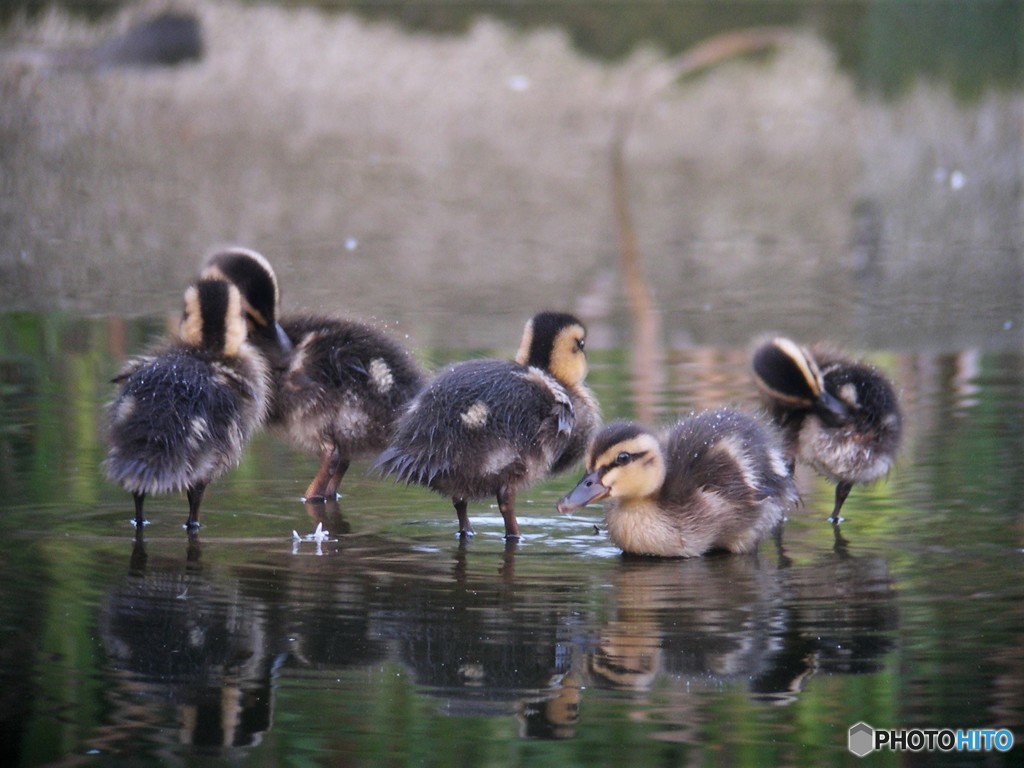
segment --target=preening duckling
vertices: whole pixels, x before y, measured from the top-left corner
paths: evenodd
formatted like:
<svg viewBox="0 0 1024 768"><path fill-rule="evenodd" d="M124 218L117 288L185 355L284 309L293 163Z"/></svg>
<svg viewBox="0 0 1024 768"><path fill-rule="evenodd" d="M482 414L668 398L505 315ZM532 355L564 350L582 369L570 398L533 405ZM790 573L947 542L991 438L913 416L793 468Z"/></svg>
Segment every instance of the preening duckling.
<svg viewBox="0 0 1024 768"><path fill-rule="evenodd" d="M886 377L872 366L847 359L822 347L809 349L781 336L762 343L753 353L752 366L755 381L773 419L784 431L788 456L793 461L799 459L836 484L834 508L830 520L838 523L842 506L854 485L873 482L889 472L901 442L902 417L896 390Z"/></svg>
<svg viewBox="0 0 1024 768"><path fill-rule="evenodd" d="M798 495L777 434L754 417L734 410L722 409L703 412L685 419L660 437L646 427L630 422L613 422L599 432L587 450L586 473L577 486L558 503L559 512L568 512L606 498L605 518L610 539L626 553L670 557L697 556L717 549L738 553L754 551L762 538L782 523L786 515L798 502Z"/></svg>
<svg viewBox="0 0 1024 768"><path fill-rule="evenodd" d="M424 376L410 353L390 337L374 327L355 321L308 315L281 318L277 325L279 293L276 276L268 261L255 251L235 247L215 253L208 261L203 275L217 275L238 285L244 297L246 310L254 324L262 319L267 325L281 328L293 347L290 355L274 368L274 401L269 422L280 429L297 448L320 456L320 467L304 493L304 500L333 499L353 457L378 452L385 447L397 417L424 383ZM268 334L257 340L261 348L278 346L275 336Z"/></svg>
<svg viewBox="0 0 1024 768"><path fill-rule="evenodd" d="M190 504L186 528L198 528L201 499L207 485L239 462L244 445L267 416L270 399L269 373L265 359L248 343L240 293L235 286L221 280L201 280L186 290L179 337L164 343L151 354L131 360L114 380L121 387L109 410L109 451L103 467L107 477L134 494L136 526L144 525L143 505L146 494L185 490Z"/></svg>
<svg viewBox="0 0 1024 768"><path fill-rule="evenodd" d="M467 511L467 500L495 495L503 518L506 538L516 538L520 534L515 513L515 493L553 473L564 471L579 461L599 420L598 405L584 382L587 371L584 325L571 314L543 312L528 320L515 361L484 359L456 363L440 374L419 393L400 420L390 445L379 457L376 467L400 481L421 484L452 498L458 516L460 536L473 534Z"/></svg>

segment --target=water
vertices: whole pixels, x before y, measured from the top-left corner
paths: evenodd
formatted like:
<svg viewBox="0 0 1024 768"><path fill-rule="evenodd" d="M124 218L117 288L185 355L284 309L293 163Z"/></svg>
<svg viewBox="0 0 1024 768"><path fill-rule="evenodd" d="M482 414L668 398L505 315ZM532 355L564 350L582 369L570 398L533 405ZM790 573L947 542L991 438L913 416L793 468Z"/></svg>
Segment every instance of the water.
<svg viewBox="0 0 1024 768"><path fill-rule="evenodd" d="M666 561L625 560L597 529L599 510L559 517L553 505L576 477L553 480L524 494L519 511L525 537L517 546L503 542L501 517L490 501L471 506L477 537L458 542L451 505L441 497L376 480L354 465L338 504L304 506L297 499L315 463L266 433L258 438L239 468L209 489L202 532L191 541L180 526L188 512L183 498L155 497L147 505L152 524L136 539L129 496L101 480L101 413L114 367L109 323L38 314L0 318L6 352L24 378L5 377L3 544L4 718L8 764L35 764L91 755L148 762L228 757L247 763L458 764L547 760L568 764L714 761L797 764L845 762L846 729L861 719L879 727L1008 727L1020 735L1022 604L1021 488L1024 357L1006 353L877 355L896 378L909 413L909 442L889 481L852 492L838 539L828 523L832 488L814 477L801 477L804 505L787 523L781 550L766 542L757 555ZM715 399L753 405L741 349L703 348L676 352L657 402L662 418ZM632 412L629 366L616 350L595 350L593 384L608 416ZM313 533L318 522L330 532L325 542L291 539ZM128 338L142 336L152 325L127 322Z"/></svg>
<svg viewBox="0 0 1024 768"><path fill-rule="evenodd" d="M731 63L654 94L639 110L623 154L644 304L631 291L609 166L614 124L672 54L703 36L660 22L657 54L603 33L553 31L558 3L508 28L492 20L461 23L460 7L425 19L431 36L350 14L198 2L207 51L201 63L159 71L49 72L21 64L0 66L0 217L0 754L3 764L486 765L840 765L858 762L847 750L847 728L861 720L881 728L1007 728L1024 740L1024 291L1021 122L1024 96L1004 65L1020 53L990 29L984 58L970 46L890 46L896 3L786 8L773 21L809 27L774 55ZM373 317L406 342L429 368L480 354L511 356L526 318L540 307L573 309L589 324L590 381L607 419L638 416L663 424L697 408L757 405L747 366L751 341L768 330L843 343L883 368L896 382L906 413L906 444L889 479L852 492L838 533L828 523L833 487L806 472L798 478L804 504L756 555L664 561L624 559L599 529L599 509L561 517L553 506L579 475L549 480L519 496L520 543L506 545L493 501L470 505L476 538L460 543L448 500L368 476L366 461L351 467L337 505L300 503L316 461L261 433L236 469L208 489L199 536L186 536L184 497L147 499L148 528L137 535L130 496L102 479L104 407L120 364L173 324L182 291L206 250L228 239L265 251L281 274L285 308ZM6 33L44 47L93 42L109 30L51 15ZM928 764L1020 764L1020 745L1008 754L927 755ZM971 62L946 82L940 53ZM942 35L948 18L898 27ZM709 12L704 35L737 25ZM926 760L884 751L875 759L888 764Z"/></svg>

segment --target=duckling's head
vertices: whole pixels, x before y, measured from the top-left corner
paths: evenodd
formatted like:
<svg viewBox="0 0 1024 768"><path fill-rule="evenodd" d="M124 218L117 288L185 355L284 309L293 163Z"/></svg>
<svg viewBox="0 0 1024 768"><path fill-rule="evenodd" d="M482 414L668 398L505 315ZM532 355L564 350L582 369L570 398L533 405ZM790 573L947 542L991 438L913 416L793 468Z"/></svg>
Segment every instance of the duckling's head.
<svg viewBox="0 0 1024 768"><path fill-rule="evenodd" d="M896 391L884 375L868 364L848 362L823 364L823 375L825 386L844 406L850 415L849 421L860 431L877 430L898 435L901 428L902 417Z"/></svg>
<svg viewBox="0 0 1024 768"><path fill-rule="evenodd" d="M826 389L823 376L813 357L807 349L784 337L777 337L760 344L755 350L752 357L752 367L755 383L768 399L786 408L812 410L829 425L836 426L849 418L848 407Z"/></svg>
<svg viewBox="0 0 1024 768"><path fill-rule="evenodd" d="M605 498L632 500L652 496L660 490L665 481L666 466L663 452L656 436L648 429L632 422L619 421L608 424L596 435L587 451L586 462L586 473L574 489L560 500L557 507L560 512L568 512Z"/></svg>
<svg viewBox="0 0 1024 768"><path fill-rule="evenodd" d="M283 355L291 354L292 344L277 321L280 292L275 272L267 259L255 250L234 246L216 252L208 258L201 276L205 278L217 278L231 282L239 289L243 300L242 308L249 323L250 332L255 340L264 342L261 347L271 349Z"/></svg>
<svg viewBox="0 0 1024 768"><path fill-rule="evenodd" d="M236 356L247 337L247 324L242 312L242 298L238 289L231 283L218 279L201 279L187 289L184 295L184 307L179 333L182 340L190 346L229 356Z"/></svg>
<svg viewBox="0 0 1024 768"><path fill-rule="evenodd" d="M519 349L515 359L518 364L538 367L548 371L563 385L574 386L582 383L587 373L587 362L584 349L585 345L586 330L581 321L571 314L554 312L541 312L527 322Z"/></svg>

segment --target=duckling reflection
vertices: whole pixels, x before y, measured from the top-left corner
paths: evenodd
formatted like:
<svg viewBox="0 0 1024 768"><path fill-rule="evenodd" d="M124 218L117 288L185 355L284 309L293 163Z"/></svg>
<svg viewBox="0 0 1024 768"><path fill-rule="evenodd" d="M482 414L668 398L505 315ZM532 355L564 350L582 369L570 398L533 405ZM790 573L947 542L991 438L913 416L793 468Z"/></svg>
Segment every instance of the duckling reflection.
<svg viewBox="0 0 1024 768"><path fill-rule="evenodd" d="M370 576L361 568L358 557L345 557L306 557L292 558L292 563L286 568L275 569L275 573L284 574L285 581L279 584L276 577L263 573L260 578L275 585L273 609L275 633L282 641L282 670L301 670L303 674L332 673L373 664L386 658L388 645L374 634L370 599L376 586Z"/></svg>
<svg viewBox="0 0 1024 768"><path fill-rule="evenodd" d="M660 679L684 688L727 684L745 687L751 694L785 703L798 694L815 674L857 674L875 671L894 643L892 636L898 623L894 596L884 561L831 555L812 564L783 569L756 558L717 557L667 561L624 559L614 578L614 611L598 632L594 651L588 655L586 670L594 685L638 692L650 691Z"/></svg>
<svg viewBox="0 0 1024 768"><path fill-rule="evenodd" d="M139 528L128 575L109 589L99 605L99 632L112 672L111 705L118 714L109 720L117 724L100 738L106 751L136 742L140 728L149 731L145 740L159 739L176 727L179 743L211 748L226 749L256 745L271 726L273 703L271 679L275 660L271 654L265 605L243 594L237 581L215 582L205 577L198 563L147 557Z"/></svg>
<svg viewBox="0 0 1024 768"><path fill-rule="evenodd" d="M507 550L484 575L476 575L472 564L456 562L455 572L465 578L425 578L422 571L401 578L395 573L389 574L388 589L375 595L375 627L377 635L388 643L391 655L410 669L426 693L442 701L445 713L464 716L515 715L523 738L566 738L574 736L581 694L576 648L579 642L574 626L552 604L550 584L531 591L528 582L515 581L499 573L499 567L507 571L510 554Z"/></svg>
<svg viewBox="0 0 1024 768"><path fill-rule="evenodd" d="M854 484L870 484L887 474L891 468L902 438L902 414L895 390L887 378L872 366L848 359L822 345L809 349L781 337L768 340L757 347L752 355L752 368L755 381L773 418L785 433L790 459L804 462L836 485L834 509L829 519L838 524L842 507Z"/></svg>

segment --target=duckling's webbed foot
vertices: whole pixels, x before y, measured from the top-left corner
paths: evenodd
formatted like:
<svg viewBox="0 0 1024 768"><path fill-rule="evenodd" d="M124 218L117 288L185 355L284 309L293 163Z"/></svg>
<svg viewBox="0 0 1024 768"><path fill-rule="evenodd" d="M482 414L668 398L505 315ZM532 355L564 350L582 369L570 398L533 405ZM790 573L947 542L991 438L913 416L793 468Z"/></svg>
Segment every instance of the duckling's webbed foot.
<svg viewBox="0 0 1024 768"><path fill-rule="evenodd" d="M834 509L828 521L834 524L840 523L843 519L840 515L841 509L852 488L853 484L849 482L839 482L836 487Z"/></svg>
<svg viewBox="0 0 1024 768"><path fill-rule="evenodd" d="M203 495L206 487L206 483L197 483L187 489L187 496L189 503L189 515L186 523L184 527L191 531L200 528L199 515L199 510Z"/></svg>
<svg viewBox="0 0 1024 768"><path fill-rule="evenodd" d="M458 517L459 527L458 535L462 538L474 536L474 532L468 518L467 505L467 500L464 498L453 498L453 503Z"/></svg>
<svg viewBox="0 0 1024 768"><path fill-rule="evenodd" d="M504 520L506 540L519 538L519 532L517 519L515 513L515 488L504 487L498 490L497 497L498 505Z"/></svg>

